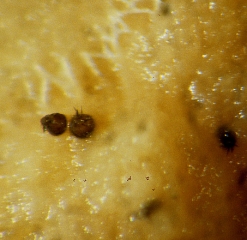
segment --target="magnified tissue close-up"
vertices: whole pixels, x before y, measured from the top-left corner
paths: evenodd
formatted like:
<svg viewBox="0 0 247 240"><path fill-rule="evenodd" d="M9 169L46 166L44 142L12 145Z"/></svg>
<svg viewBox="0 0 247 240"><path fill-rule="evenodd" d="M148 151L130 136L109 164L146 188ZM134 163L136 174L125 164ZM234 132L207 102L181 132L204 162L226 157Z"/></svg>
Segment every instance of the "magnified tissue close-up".
<svg viewBox="0 0 247 240"><path fill-rule="evenodd" d="M247 240L247 37L247 1L240 0L68 0L1 0L0 5L0 113L0 239L13 240L115 240Z"/></svg>

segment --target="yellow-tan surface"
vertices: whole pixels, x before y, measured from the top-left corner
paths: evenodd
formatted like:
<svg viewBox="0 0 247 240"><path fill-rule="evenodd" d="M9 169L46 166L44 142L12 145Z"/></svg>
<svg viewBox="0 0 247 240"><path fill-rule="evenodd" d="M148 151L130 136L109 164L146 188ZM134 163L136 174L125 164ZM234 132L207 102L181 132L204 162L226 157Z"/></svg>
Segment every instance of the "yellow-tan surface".
<svg viewBox="0 0 247 240"><path fill-rule="evenodd" d="M0 5L0 107L1 111L0 122L0 239L49 239L58 240L79 239L108 239L225 240L229 239L242 240L247 239L247 168L246 73L247 3L243 0L172 0L168 1L148 0L73 0L69 1L43 0L1 0ZM40 120L44 115L57 112L65 114L68 120L75 114L75 109L82 108L83 112L93 116L96 123L95 131L90 139L77 139L67 130L62 136L54 136L42 131ZM231 153L222 148L216 136L217 129L223 125L227 126L237 133L237 145Z"/></svg>

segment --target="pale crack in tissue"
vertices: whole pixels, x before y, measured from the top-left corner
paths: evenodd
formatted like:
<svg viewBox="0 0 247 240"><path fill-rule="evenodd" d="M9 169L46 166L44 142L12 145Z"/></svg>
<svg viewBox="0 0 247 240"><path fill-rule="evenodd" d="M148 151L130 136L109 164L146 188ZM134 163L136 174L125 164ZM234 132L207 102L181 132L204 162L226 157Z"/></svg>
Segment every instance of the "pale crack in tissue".
<svg viewBox="0 0 247 240"><path fill-rule="evenodd" d="M246 80L247 58L246 44L247 3L243 0L218 1L200 0L98 0L91 1L2 0L0 4L0 63L1 99L0 136L1 140L0 163L0 239L57 239L61 240L80 239L189 240L193 239L210 240L247 240L247 122L246 118L247 104Z"/></svg>

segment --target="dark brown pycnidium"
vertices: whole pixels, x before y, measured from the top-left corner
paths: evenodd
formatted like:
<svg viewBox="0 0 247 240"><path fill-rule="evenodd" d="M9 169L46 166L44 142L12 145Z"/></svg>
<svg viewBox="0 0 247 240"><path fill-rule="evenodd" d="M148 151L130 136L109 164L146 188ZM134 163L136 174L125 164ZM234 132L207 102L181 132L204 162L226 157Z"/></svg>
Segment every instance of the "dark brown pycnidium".
<svg viewBox="0 0 247 240"><path fill-rule="evenodd" d="M218 138L220 142L221 147L225 148L227 151L228 153L229 151L231 152L233 151L235 146L238 146L236 145L237 141L237 136L235 132L223 126L219 128L217 133L218 137Z"/></svg>
<svg viewBox="0 0 247 240"><path fill-rule="evenodd" d="M41 120L41 124L43 125L43 130L45 131L47 130L50 134L55 135L59 135L65 132L67 126L67 122L66 117L62 114L58 113L54 113L49 115L44 116Z"/></svg>
<svg viewBox="0 0 247 240"><path fill-rule="evenodd" d="M69 125L71 133L77 137L80 138L86 138L90 136L93 131L95 127L95 123L93 118L89 115L80 113L80 115L77 109L76 112L76 113L72 118Z"/></svg>

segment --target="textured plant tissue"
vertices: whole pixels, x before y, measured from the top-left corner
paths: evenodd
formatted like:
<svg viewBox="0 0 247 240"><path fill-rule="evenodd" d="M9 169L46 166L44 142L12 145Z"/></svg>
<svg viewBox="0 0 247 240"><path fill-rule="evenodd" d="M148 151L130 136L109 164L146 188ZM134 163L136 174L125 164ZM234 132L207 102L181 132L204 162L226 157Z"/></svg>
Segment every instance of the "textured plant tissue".
<svg viewBox="0 0 247 240"><path fill-rule="evenodd" d="M247 51L246 47L247 3L242 0L99 0L90 1L86 0L59 1L53 0L2 0L0 4L0 93L1 97L0 136L0 184L1 188L0 207L0 239L58 239L63 240L74 239L93 240L97 239L176 240L206 239L210 240L247 239L247 157L246 85ZM92 116L95 121L95 129L88 139L78 139L68 131L59 136L53 136L43 130L39 120L46 115L58 112L65 115L69 122L75 113L74 108ZM231 151L227 151L221 145L216 133L223 125L236 134L236 147Z"/></svg>

